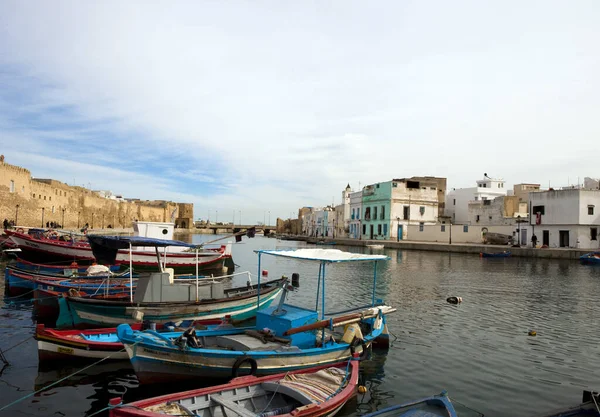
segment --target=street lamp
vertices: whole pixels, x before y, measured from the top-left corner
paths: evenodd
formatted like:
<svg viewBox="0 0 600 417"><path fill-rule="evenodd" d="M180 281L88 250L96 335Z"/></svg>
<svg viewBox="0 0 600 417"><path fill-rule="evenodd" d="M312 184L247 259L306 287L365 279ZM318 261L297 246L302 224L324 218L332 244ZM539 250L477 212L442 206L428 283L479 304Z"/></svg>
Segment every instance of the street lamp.
<svg viewBox="0 0 600 417"><path fill-rule="evenodd" d="M61 227L64 228L64 218L65 210L67 209L63 208L62 209L62 220Z"/></svg>
<svg viewBox="0 0 600 417"><path fill-rule="evenodd" d="M44 225L44 215L45 209L46 208L42 207L42 218L41 220L42 224L41 226L43 229Z"/></svg>
<svg viewBox="0 0 600 417"><path fill-rule="evenodd" d="M92 212L91 225L92 230L94 227L94 212Z"/></svg>
<svg viewBox="0 0 600 417"><path fill-rule="evenodd" d="M78 215L77 226L78 230L80 226L80 215L81 211L78 211Z"/></svg>
<svg viewBox="0 0 600 417"><path fill-rule="evenodd" d="M396 227L397 235L397 242L399 242L400 238L400 227L399 229L400 221L400 217L398 216L396 217L397 223L397 229Z"/></svg>
<svg viewBox="0 0 600 417"><path fill-rule="evenodd" d="M15 222L15 226L19 225L18 224L18 214L19 204L16 204Z"/></svg>

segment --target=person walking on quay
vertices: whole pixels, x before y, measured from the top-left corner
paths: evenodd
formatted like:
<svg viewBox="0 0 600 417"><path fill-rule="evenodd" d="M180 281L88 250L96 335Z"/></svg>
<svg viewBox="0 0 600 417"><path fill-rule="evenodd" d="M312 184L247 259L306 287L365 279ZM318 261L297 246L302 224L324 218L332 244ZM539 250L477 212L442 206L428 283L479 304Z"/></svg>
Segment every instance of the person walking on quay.
<svg viewBox="0 0 600 417"><path fill-rule="evenodd" d="M536 248L537 242L537 237L534 233L531 238L532 246L534 248Z"/></svg>

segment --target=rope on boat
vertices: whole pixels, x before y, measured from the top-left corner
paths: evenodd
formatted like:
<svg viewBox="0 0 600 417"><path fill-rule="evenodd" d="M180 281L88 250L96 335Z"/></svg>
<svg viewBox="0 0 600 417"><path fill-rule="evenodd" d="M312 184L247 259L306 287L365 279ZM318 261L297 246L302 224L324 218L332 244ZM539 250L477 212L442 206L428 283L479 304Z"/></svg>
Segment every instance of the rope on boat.
<svg viewBox="0 0 600 417"><path fill-rule="evenodd" d="M480 417L484 417L484 413L469 407L453 398L452 398L448 396L449 399L453 402L461 405L461 406L466 408L480 415Z"/></svg>
<svg viewBox="0 0 600 417"><path fill-rule="evenodd" d="M21 294L17 296L8 297L4 297L5 300L15 299L16 298L20 298L24 296L34 292L36 290L34 289L22 294Z"/></svg>
<svg viewBox="0 0 600 417"><path fill-rule="evenodd" d="M597 402L594 394L596 393L592 392L591 395L593 401L595 405L597 412L600 413L600 409Z"/></svg>
<svg viewBox="0 0 600 417"><path fill-rule="evenodd" d="M36 395L70 378L75 375L88 369L108 359L117 353L122 353L125 349L125 348L118 351L114 352L107 356L103 358L60 379L40 389L26 395L8 404L1 407L0 412L5 410L14 405L17 404L26 399ZM24 341L7 350L7 351L25 342ZM132 346L137 344L140 342L135 342Z"/></svg>

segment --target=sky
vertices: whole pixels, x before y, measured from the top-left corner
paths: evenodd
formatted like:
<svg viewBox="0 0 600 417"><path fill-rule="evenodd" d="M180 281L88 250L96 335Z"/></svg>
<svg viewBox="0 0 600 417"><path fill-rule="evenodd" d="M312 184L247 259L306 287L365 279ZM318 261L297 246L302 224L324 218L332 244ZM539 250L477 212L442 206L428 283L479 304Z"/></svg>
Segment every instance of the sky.
<svg viewBox="0 0 600 417"><path fill-rule="evenodd" d="M600 1L560 1L334 1L71 1L33 2L0 0L0 151L9 163L28 168L34 177L49 178L129 197L194 203L196 218L241 222L245 224L295 216L299 207L338 204L348 182L355 191L366 185L404 177L430 175L448 178L448 188L471 187L484 173L512 184L524 182L556 187L583 182L584 176L599 177L600 91Z"/></svg>

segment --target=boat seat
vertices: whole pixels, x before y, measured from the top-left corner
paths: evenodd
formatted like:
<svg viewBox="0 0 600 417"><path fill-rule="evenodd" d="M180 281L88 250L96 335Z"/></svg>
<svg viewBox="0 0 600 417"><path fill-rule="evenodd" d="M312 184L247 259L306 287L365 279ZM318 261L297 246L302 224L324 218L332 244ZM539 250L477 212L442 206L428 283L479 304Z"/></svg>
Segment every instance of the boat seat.
<svg viewBox="0 0 600 417"><path fill-rule="evenodd" d="M283 385L276 382L264 382L259 385L266 391L271 392L276 392L294 399L299 402L303 405L313 404L315 401L303 393L292 388L288 386Z"/></svg>
<svg viewBox="0 0 600 417"><path fill-rule="evenodd" d="M242 417L256 417L255 413L238 404L219 395L210 396L210 400L220 405L238 415Z"/></svg>

